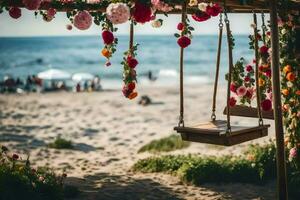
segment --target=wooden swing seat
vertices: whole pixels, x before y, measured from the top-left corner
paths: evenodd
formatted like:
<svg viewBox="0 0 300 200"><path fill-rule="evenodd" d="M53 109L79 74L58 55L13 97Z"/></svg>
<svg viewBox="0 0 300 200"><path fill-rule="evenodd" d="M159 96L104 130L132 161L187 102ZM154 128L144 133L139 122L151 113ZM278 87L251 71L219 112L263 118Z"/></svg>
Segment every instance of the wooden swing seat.
<svg viewBox="0 0 300 200"><path fill-rule="evenodd" d="M245 117L256 118L258 117L257 114L258 113L257 108L253 107L251 107L240 105L235 105L234 107L230 107L230 115L233 116L238 116ZM262 111L262 118L269 119L274 119L273 109L269 111ZM227 108L226 106L222 114L226 114L227 112Z"/></svg>
<svg viewBox="0 0 300 200"><path fill-rule="evenodd" d="M231 133L226 133L227 127L227 121L221 120L215 120L217 121L212 121L204 123L189 127L175 127L174 130L181 134L182 140L196 142L204 143L213 144L217 145L230 146L238 144L263 137L268 136L268 129L271 125L266 125L250 127L240 126L231 126Z"/></svg>

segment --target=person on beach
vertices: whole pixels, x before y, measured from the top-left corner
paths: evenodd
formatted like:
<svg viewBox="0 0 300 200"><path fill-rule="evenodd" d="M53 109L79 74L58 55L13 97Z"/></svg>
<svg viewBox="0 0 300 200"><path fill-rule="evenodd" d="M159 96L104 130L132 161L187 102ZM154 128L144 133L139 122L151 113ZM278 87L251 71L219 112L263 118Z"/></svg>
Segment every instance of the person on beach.
<svg viewBox="0 0 300 200"><path fill-rule="evenodd" d="M77 83L76 86L76 92L80 92L81 90L81 88L80 83Z"/></svg>
<svg viewBox="0 0 300 200"><path fill-rule="evenodd" d="M150 81L154 81L158 78L157 77L153 77L153 76L151 69L148 73L148 78Z"/></svg>

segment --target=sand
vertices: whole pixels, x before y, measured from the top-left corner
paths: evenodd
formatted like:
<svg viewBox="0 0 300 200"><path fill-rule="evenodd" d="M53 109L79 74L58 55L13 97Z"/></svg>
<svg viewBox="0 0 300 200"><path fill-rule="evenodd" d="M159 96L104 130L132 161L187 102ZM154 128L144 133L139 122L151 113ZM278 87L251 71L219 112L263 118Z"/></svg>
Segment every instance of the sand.
<svg viewBox="0 0 300 200"><path fill-rule="evenodd" d="M244 199L275 199L275 182L262 186L246 185L240 184L212 185L205 185L198 187L185 185L177 178L170 175L133 173L129 170L135 161L153 155L149 153L137 154L138 149L154 139L158 139L174 133L173 128L178 122L179 106L178 87L173 87L149 87L139 88L140 96L147 94L153 99L153 104L146 106L137 105L138 100L129 101L122 96L120 91L116 90L91 93L69 93L65 92L40 94L8 95L0 95L0 144L7 145L10 149L23 155L24 160L29 153L33 166L47 165L55 169L58 174L64 171L68 174L68 182L78 185L84 192L79 199ZM185 118L186 124L192 124L210 119L212 85L199 85L199 87L190 87L185 90ZM232 147L218 147L211 145L194 143L188 148L171 152L173 154L186 154L190 153L207 155L242 154L243 150L250 143L264 143L274 136L274 128L271 127L270 136L257 140ZM73 141L75 145L75 150L59 150L47 148L47 144L53 141L59 135ZM218 108L217 116L221 118L226 117L221 114L225 105L225 98L226 90L222 87L219 91ZM232 121L236 124L244 124L257 123L257 119L239 118L234 117Z"/></svg>

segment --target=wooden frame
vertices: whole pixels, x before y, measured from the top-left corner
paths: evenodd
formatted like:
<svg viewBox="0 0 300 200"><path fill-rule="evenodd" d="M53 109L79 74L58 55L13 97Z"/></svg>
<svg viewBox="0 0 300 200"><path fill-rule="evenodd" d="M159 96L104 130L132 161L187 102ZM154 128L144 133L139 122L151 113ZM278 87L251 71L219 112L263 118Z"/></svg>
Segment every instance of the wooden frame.
<svg viewBox="0 0 300 200"><path fill-rule="evenodd" d="M282 120L281 99L280 82L279 45L278 26L277 22L278 2L277 0L226 0L226 8L228 12L237 13L250 13L258 11L270 12L271 31L272 39L271 37L272 59L271 65L272 71L272 84L274 112L275 128L276 135L277 157L277 183L278 199L283 200L288 199L286 169L284 138L283 124ZM87 4L80 7L80 9L91 11L100 12L105 12L105 7L95 5ZM3 6L11 7L10 6L24 7L21 0L0 0ZM61 7L57 7L50 5L53 8L57 8L57 11L70 11L74 10L79 9L75 4L66 4ZM300 10L300 4L299 0L292 0L290 7L296 10ZM190 7L186 8L188 13L192 13L197 8ZM216 2L223 6L223 0L208 0L211 2ZM182 12L178 10L170 11L170 14L178 14ZM42 6L39 10L46 10L50 7L49 6Z"/></svg>
<svg viewBox="0 0 300 200"><path fill-rule="evenodd" d="M236 105L236 106L230 108L230 115L233 116L247 117L252 118L258 118L258 113L257 108L240 105ZM274 115L273 110L269 110L271 111L262 111L262 118L267 119L274 119ZM223 113L224 114L228 113L227 112L227 107L225 107Z"/></svg>

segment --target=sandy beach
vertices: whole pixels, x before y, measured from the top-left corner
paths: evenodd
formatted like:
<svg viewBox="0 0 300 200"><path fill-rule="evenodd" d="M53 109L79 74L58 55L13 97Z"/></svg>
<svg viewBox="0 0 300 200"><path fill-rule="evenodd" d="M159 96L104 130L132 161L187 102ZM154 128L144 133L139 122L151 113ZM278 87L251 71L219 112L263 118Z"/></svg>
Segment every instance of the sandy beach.
<svg viewBox="0 0 300 200"><path fill-rule="evenodd" d="M214 185L204 185L200 187L185 185L174 176L161 174L141 174L130 171L131 166L139 159L154 155L149 153L137 153L140 147L155 139L159 139L174 133L173 128L178 122L179 106L178 87L150 87L138 88L140 96L148 94L154 103L147 106L138 105L138 99L131 101L124 98L119 90L106 91L93 93L72 93L62 92L56 93L13 95L0 95L0 143L8 146L11 150L22 154L25 160L28 153L34 166L48 165L60 173L64 171L68 174L68 182L78 185L83 192L81 199L231 199L275 199L275 182L260 186L238 184ZM211 113L212 85L200 85L185 88L185 118L186 124L192 124L202 121L209 120ZM263 143L274 137L274 129L272 125L268 137L231 147L223 147L194 143L188 148L172 152L167 154L195 154L208 155L241 154L249 143ZM59 135L74 142L75 150L60 150L47 148L47 144L53 141ZM217 116L221 118L226 117L221 114L225 105L225 99L226 89L221 87L219 91L218 108ZM233 117L233 124L256 124L258 119L240 118ZM265 122L273 124L271 120Z"/></svg>

